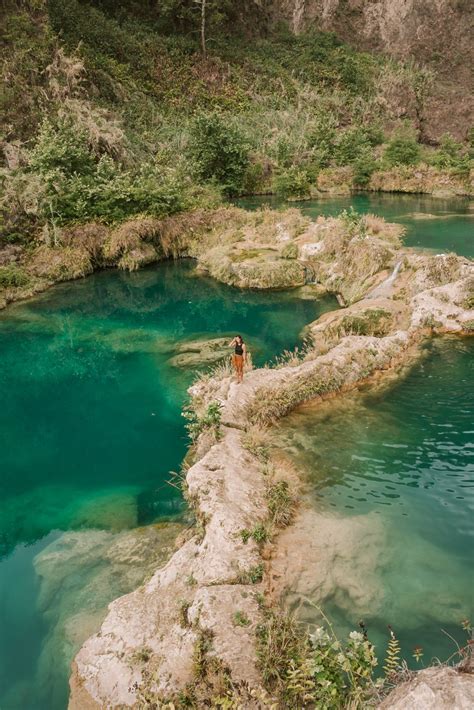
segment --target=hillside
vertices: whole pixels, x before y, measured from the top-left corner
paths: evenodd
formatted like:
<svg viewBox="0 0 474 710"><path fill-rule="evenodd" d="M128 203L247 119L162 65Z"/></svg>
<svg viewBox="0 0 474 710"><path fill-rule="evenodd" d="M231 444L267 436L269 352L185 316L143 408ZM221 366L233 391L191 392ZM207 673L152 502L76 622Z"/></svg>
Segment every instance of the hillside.
<svg viewBox="0 0 474 710"><path fill-rule="evenodd" d="M283 18L288 22L296 34L315 28L332 32L359 50L383 53L397 60L419 63L431 71L434 79L432 90L426 100L424 139L436 143L443 132L449 131L458 139L465 139L472 122L474 99L471 67L474 62L474 46L472 40L474 28L474 4L461 0L374 0L277 0L273 5L274 19ZM416 107L412 104L409 109L412 118L416 115Z"/></svg>
<svg viewBox="0 0 474 710"><path fill-rule="evenodd" d="M439 135L448 125L441 121L434 149L431 102L440 80L431 67L405 60L411 52L392 51L403 59L361 50L386 49L375 33L370 43L355 21L356 34L342 30L341 7L317 23L316 3L299 3L305 10L296 24L296 4L280 3L207 3L203 46L201 11L195 2L136 3L129 0L90 3L77 0L7 0L3 5L4 94L2 99L3 195L0 239L10 254L38 239L60 245L63 224L96 220L114 223L135 214L161 216L197 206L215 205L223 196L275 192L287 197L305 197L315 189L367 188L419 191L448 190L468 195L471 164L468 126ZM328 28L362 46L358 49L348 45ZM462 10L452 21L462 28ZM17 277L3 273L3 283Z"/></svg>

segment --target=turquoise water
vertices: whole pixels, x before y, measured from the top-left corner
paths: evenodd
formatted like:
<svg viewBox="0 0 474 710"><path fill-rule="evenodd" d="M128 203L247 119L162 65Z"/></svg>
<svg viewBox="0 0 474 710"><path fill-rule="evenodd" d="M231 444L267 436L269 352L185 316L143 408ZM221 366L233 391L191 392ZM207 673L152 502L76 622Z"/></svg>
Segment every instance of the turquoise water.
<svg viewBox="0 0 474 710"><path fill-rule="evenodd" d="M461 620L473 617L474 607L474 373L474 339L445 338L432 341L426 348L425 356L401 382L376 389L368 387L340 401L328 402L319 407L309 406L291 415L280 428L285 448L307 472L311 506L336 517L339 527L347 530L347 554L342 554L334 560L336 578L344 579L345 596L335 589L319 600L330 619L344 632L356 627L361 617L367 623L370 637L383 652L387 637L387 624L393 625L409 661L413 647L420 645L425 649L425 663L435 656L445 660L457 649L442 629L461 642L467 640L461 629ZM350 540L354 524L367 526L367 532ZM366 599L357 593L359 582L374 590Z"/></svg>
<svg viewBox="0 0 474 710"><path fill-rule="evenodd" d="M348 196L335 196L302 202L288 203L271 196L265 197L245 198L237 203L248 210L268 203L272 208L289 207L297 207L306 215L314 219L319 215L335 216L345 209L353 208L360 213L373 213L384 217L389 221L401 223L408 229L404 241L407 246L428 248L438 252L451 251L470 257L474 257L474 203L466 198L435 198L425 195L409 195L366 192Z"/></svg>
<svg viewBox="0 0 474 710"><path fill-rule="evenodd" d="M84 638L96 628L99 617L88 617L87 596L99 599L97 614L110 600L136 586L136 581L117 565L110 549L129 530L159 520L180 520L185 510L178 492L167 484L169 470L177 470L187 447L181 409L195 372L174 368L170 362L180 342L201 338L243 333L257 366L298 343L302 327L336 304L331 298L318 302L299 299L297 291L265 293L239 291L196 275L192 262L165 263L136 273L104 272L73 283L60 285L35 300L8 308L0 317L0 706L1 710L64 710L67 703L67 664L81 642L68 620L72 619L83 629ZM335 468L321 487L326 509L364 515L370 503L379 501L378 510L396 512L396 505L385 506L383 500L404 501L404 512L415 510L410 519L418 518L418 530L408 526L402 540L409 553L411 578L426 586L437 574L450 579L463 593L450 595L464 614L466 575L464 536L455 531L457 520L469 527L463 488L459 495L455 475L444 503L433 503L436 486L409 484L394 491L375 485L367 500L349 486L339 487L346 460L335 437L330 452ZM301 205L307 213L336 213L350 205L409 223L409 241L440 250L454 249L468 255L474 253L468 202L458 201L448 203L415 197L364 195ZM432 361L441 363L435 378L422 376L426 386L425 398L405 429L388 427L398 418L390 415L392 393L384 399L386 441L410 433L413 452L422 445L423 432L415 426L442 384L446 393L437 432L450 434L449 422L470 388L465 375L473 351L459 353L456 341L446 341L446 348ZM440 507L445 512L438 536L445 530L443 546L436 537L430 575L421 575L417 564L424 547L408 544L406 535L421 534ZM438 603L423 628L429 636L415 641L437 648L438 632L429 637L433 619L443 619ZM438 448L436 443L429 456L410 460L414 477L423 472ZM395 449L383 446L383 439L373 441L386 455L383 465L390 465ZM342 625L354 621L335 605L330 610ZM387 578L403 602L404 592L393 573ZM378 634L388 616L384 613L372 621ZM354 416L344 420L348 432L360 414L359 403ZM422 210L443 218L418 219ZM449 380L450 357L459 363ZM324 422L324 437L331 441L330 430ZM361 439L370 441L371 426ZM445 567L437 559L439 547Z"/></svg>
<svg viewBox="0 0 474 710"><path fill-rule="evenodd" d="M51 580L39 579L35 569L39 554L59 537L59 531L95 529L118 532L157 520L174 519L183 513L183 502L176 489L166 484L170 470L178 470L187 446L181 411L187 389L197 373L173 367L169 361L184 340L243 333L255 362L260 365L285 349L297 346L304 325L335 305L333 298L317 301L299 299L296 292L244 292L196 275L193 262L164 263L137 273L103 272L81 281L60 285L33 301L11 307L0 318L0 587L0 709L7 710L34 708L53 710L65 707L67 679L61 668L63 692L52 696L51 689L42 655L51 626L48 603L37 604ZM87 566L94 566L94 557L87 553ZM57 605L62 600L60 592L50 602ZM81 569L74 583L81 589Z"/></svg>

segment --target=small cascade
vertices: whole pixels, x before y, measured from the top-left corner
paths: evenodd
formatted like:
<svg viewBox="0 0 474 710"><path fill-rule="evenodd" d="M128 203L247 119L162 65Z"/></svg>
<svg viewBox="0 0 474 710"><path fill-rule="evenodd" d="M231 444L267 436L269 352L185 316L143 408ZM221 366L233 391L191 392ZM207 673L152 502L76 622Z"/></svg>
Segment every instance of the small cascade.
<svg viewBox="0 0 474 710"><path fill-rule="evenodd" d="M371 292L365 298L375 298L385 296L397 277L403 262L401 259L396 264L391 274L380 284Z"/></svg>

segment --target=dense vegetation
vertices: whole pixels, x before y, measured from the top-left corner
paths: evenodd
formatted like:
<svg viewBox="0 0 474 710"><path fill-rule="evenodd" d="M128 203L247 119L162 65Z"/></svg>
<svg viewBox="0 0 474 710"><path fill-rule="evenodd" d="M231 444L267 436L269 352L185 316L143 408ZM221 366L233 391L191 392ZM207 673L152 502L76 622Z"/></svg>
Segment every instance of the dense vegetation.
<svg viewBox="0 0 474 710"><path fill-rule="evenodd" d="M193 0L162 0L158 3L103 0L93 3L77 0L9 0L4 3L5 89L2 100L4 154L1 242L24 244L40 234L49 241L57 239L62 224L95 220L114 222L135 214L162 216L195 206L213 204L223 196L274 190L289 198L307 194L322 169L351 165L353 185L364 187L375 170L392 166L411 166L423 161L465 177L470 170L470 150L446 134L437 150L420 145L421 125L406 124L395 115L386 96L399 85L416 96L421 116L432 77L426 70L354 51L331 34L316 32L295 37L284 27L269 27L263 8L252 0L240 3L208 1L203 45L200 5Z"/></svg>

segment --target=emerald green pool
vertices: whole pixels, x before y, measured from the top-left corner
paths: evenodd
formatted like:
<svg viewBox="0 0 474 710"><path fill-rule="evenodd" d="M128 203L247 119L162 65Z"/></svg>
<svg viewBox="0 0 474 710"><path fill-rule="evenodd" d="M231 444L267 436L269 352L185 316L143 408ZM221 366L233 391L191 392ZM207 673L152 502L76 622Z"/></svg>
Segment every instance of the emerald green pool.
<svg viewBox="0 0 474 710"><path fill-rule="evenodd" d="M426 195L411 195L363 192L348 196L339 196L323 197L317 200L289 203L273 196L246 198L238 201L238 205L250 210L268 203L272 208L297 207L306 215L314 219L319 215L333 216L338 214L343 210L352 208L361 213L371 213L383 216L386 220L403 224L407 230L404 242L407 246L427 248L440 252L450 251L470 257L474 257L474 203L466 198L436 198Z"/></svg>
<svg viewBox="0 0 474 710"><path fill-rule="evenodd" d="M64 710L67 704L67 665L80 642L55 632L59 608L62 622L84 613L83 591L102 569L110 539L154 521L181 520L186 511L178 491L166 483L170 471L179 469L187 445L181 409L195 372L174 367L169 361L182 341L243 333L258 366L298 343L303 326L337 304L330 298L317 302L299 298L298 291L259 293L229 288L196 274L192 261L158 265L133 274L110 271L56 287L37 299L8 308L0 319L0 710ZM365 401L341 422L317 423L326 441L327 466L322 479L314 479L318 504L344 515L363 515L372 510L402 532L400 545L394 536L388 539L387 555L396 557L402 544L409 563L410 585L406 593L400 583L403 567L384 568L381 578L396 590L397 610L416 621L431 594L427 586L436 578L450 578L450 595L459 614L466 615L466 594L472 578L468 564L472 527L465 501L472 480L473 428L458 421L473 404L468 397L472 380L472 341L437 341L431 358L411 376L411 392L398 401L397 388L384 394L380 428L370 423L363 429ZM474 255L468 202L427 203L420 197L357 197L301 206L312 214L337 212L350 205L409 223L409 240L422 246ZM411 635L410 626L393 622L407 638L438 652L437 610ZM102 605L134 586L122 579L100 591ZM399 450L389 445L407 436L410 456L400 470L404 484L397 482ZM433 554L429 575L423 573L425 536L444 554ZM354 620L328 601L328 611L342 627ZM377 459L380 464L346 469L359 456ZM356 480L365 470L372 486L360 494ZM370 622L380 636L389 610ZM300 450L301 460L316 456L312 443ZM69 554L67 547L75 530L80 551ZM438 209L440 218L420 219L416 213ZM56 568L43 562L51 550ZM430 471L442 471L433 483ZM438 424L427 429L430 415ZM370 411L377 406L367 394ZM346 445L342 449L337 436L343 436Z"/></svg>
<svg viewBox="0 0 474 710"><path fill-rule="evenodd" d="M412 649L420 644L424 650L427 665L433 656L446 660L456 649L454 642L446 636L445 631L460 643L467 640L460 621L473 616L474 607L474 338L443 338L427 343L423 359L399 382L380 388L367 387L340 400L303 408L289 416L279 428L279 437L285 449L307 474L309 502L315 509L335 518L337 525L347 531L347 539L340 542L341 552L333 561L335 578L344 579L344 595L337 589L326 589L323 597L315 600L341 632L349 632L362 618L368 627L370 637L383 659L390 624L398 635L406 658L413 665ZM305 618L320 622L319 614L311 607L305 611ZM354 524L365 526L365 532L353 538ZM366 584L372 593L361 595L358 590Z"/></svg>
<svg viewBox="0 0 474 710"><path fill-rule="evenodd" d="M168 362L184 340L242 333L257 366L298 343L303 326L336 305L332 298L319 301L299 299L297 292L263 293L237 290L196 275L193 262L164 263L133 274L106 271L77 282L61 285L27 304L12 307L0 317L0 471L0 704L1 710L35 708L54 710L66 707L67 676L62 676L63 693L51 696L41 656L48 630L48 605L42 601L41 614L36 607L51 580L39 581L32 564L43 549L59 537L60 531L94 528L116 532L155 521L177 518L183 513L183 502L176 489L167 484L170 470L178 470L187 446L181 409L196 371L178 369ZM78 570L75 582L79 591L86 570ZM111 588L109 601L118 595ZM72 605L75 596L67 589ZM89 555L87 565L95 565Z"/></svg>

